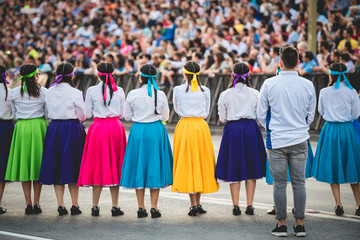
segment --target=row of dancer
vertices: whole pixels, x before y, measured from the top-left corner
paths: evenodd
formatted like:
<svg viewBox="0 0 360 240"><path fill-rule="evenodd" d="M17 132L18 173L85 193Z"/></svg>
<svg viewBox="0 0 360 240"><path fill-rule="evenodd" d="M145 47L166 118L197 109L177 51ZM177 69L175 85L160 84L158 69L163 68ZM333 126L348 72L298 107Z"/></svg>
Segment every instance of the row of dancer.
<svg viewBox="0 0 360 240"><path fill-rule="evenodd" d="M18 121L12 138L12 121L2 121L2 131L7 130L1 146L10 149L4 180L22 181L27 206L25 212L29 214L42 212L39 203L41 184L54 184L60 216L68 213L63 200L64 184L68 184L73 204L71 211L73 215L81 213L78 204L78 186L93 186L93 199L92 216L99 216L99 199L103 186L109 186L112 198L112 216L124 214L118 206L119 184L128 188L135 188L138 201L138 217L148 216L144 203L145 188L150 188L152 217L161 217L160 212L157 207L159 189L171 185L174 191L190 194L191 207L188 214L192 217L205 212L200 203L201 193L209 193L217 191L219 187L216 179L229 182L234 204L233 214L240 214L238 202L241 181L246 180L247 196L247 206L246 213L253 214L254 210L252 202L255 191L256 180L265 176L266 168L266 154L259 127L255 121L259 115L259 93L249 86L249 69L246 64L238 63L233 66L233 86L221 94L218 105L220 118L226 124L216 167L210 132L208 126L204 120L208 115L210 106L210 90L200 84L197 76L200 70L199 66L193 62L188 62L184 68L185 84L175 87L173 99L175 111L182 117L176 128L174 136L174 149L172 153L167 133L161 122L168 120L169 110L165 94L156 87L156 68L148 63L141 67L140 88L130 92L126 99L123 90L116 86L112 77L113 65L103 62L98 65L98 77L101 83L88 89L84 105L81 92L72 87L73 67L69 62L59 65L56 71L56 86L47 90L36 85L37 71L36 66L27 64L21 67L22 82L20 87L8 91L4 83L4 100L5 111L1 115L1 119L12 119L11 109ZM337 183L358 183L360 174L357 167L360 148L356 139L341 135L342 141L350 141L352 147L346 151L354 156L350 162L340 157L330 162L323 162L328 156L322 157L328 152L329 144L320 137L319 146L328 146L325 151L318 147L314 161L309 168L312 176L336 186ZM359 99L354 97L354 90L343 88L343 82L347 83L343 65L335 64L329 69L340 72L331 72L332 85L327 89L336 89L331 97L338 95L345 91L351 98L351 106L341 106L349 111L351 120L359 116ZM306 83L310 90L311 106L307 110L306 133L314 115L316 99L313 93L313 86ZM338 109L320 98L319 110L327 121L326 112L334 113ZM130 132L127 145L124 128L119 120L120 116L135 122ZM86 139L84 127L78 122L94 116L94 123L90 126ZM357 189L360 184L352 184L358 213L359 206ZM44 119L45 111L52 120L48 128ZM34 184L34 206L31 200L31 180ZM287 74L291 68L284 65L282 74ZM337 198L336 191L333 191L336 202L341 209L341 203ZM322 135L335 133L324 129ZM271 128L268 123L264 123L268 133ZM340 174L344 180L333 179ZM336 173L327 169L337 167ZM295 212L305 208L297 208L295 200ZM308 134L302 137L305 142L308 138ZM339 151L345 152L340 146L336 146ZM267 144L271 143L271 131ZM274 176L271 161L270 157L270 168ZM7 157L2 158L2 162L6 163ZM12 139L11 148L8 139ZM325 174L327 179L320 178ZM274 113L272 121L277 117ZM258 118L263 125L262 118ZM40 145L44 141L44 148Z"/></svg>

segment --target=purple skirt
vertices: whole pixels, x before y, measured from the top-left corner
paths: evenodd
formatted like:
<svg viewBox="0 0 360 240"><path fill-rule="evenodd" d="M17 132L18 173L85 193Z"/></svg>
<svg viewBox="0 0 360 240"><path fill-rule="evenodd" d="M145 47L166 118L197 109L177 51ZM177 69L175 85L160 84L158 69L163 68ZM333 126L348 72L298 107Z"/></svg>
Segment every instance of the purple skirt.
<svg viewBox="0 0 360 240"><path fill-rule="evenodd" d="M14 125L12 120L0 120L0 182L4 181L5 174L7 167L8 160L11 143L14 129Z"/></svg>
<svg viewBox="0 0 360 240"><path fill-rule="evenodd" d="M223 135L219 152L215 174L215 178L229 182L237 182L250 179L259 179L266 176L266 154L262 134L256 121L251 119L241 119L236 121L231 121L226 124L223 131Z"/></svg>

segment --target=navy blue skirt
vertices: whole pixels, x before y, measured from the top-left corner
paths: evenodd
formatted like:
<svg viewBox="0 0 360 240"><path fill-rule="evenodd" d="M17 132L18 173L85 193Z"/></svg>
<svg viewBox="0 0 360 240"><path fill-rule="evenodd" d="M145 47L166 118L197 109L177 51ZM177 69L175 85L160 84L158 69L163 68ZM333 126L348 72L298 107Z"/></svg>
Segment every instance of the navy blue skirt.
<svg viewBox="0 0 360 240"><path fill-rule="evenodd" d="M0 120L0 182L3 182L4 180L5 175L7 167L8 160L11 143L14 129L14 125L12 120Z"/></svg>
<svg viewBox="0 0 360 240"><path fill-rule="evenodd" d="M55 184L60 185L64 184L77 183L79 174L82 156L86 135L83 125L77 120L52 120L47 130L44 145L41 168L39 180L40 184L46 184L51 185Z"/></svg>
<svg viewBox="0 0 360 240"><path fill-rule="evenodd" d="M223 131L223 135L219 152L215 174L215 177L221 180L229 182L237 182L250 179L259 179L266 176L266 153L262 135L256 120L246 119L241 119L237 121L231 121L226 124Z"/></svg>

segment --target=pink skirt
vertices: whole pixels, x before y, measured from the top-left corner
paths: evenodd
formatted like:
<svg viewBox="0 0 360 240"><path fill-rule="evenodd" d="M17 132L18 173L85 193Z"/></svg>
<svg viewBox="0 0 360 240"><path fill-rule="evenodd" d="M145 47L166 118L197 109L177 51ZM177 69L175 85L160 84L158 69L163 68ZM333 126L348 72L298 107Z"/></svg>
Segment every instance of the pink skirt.
<svg viewBox="0 0 360 240"><path fill-rule="evenodd" d="M87 135L82 158L78 183L78 186L91 186L95 185L108 186L115 186L120 184L121 173L126 146L126 136L124 127L118 118L95 118L93 123L89 128Z"/></svg>

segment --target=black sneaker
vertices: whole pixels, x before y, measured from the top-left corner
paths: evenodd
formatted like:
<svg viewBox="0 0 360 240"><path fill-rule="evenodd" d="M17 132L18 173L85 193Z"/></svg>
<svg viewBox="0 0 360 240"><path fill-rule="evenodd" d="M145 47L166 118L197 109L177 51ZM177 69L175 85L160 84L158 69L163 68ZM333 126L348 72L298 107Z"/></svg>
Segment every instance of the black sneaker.
<svg viewBox="0 0 360 240"><path fill-rule="evenodd" d="M93 216L99 216L99 212L100 210L98 206L93 206L95 207L91 208L92 213L90 214Z"/></svg>
<svg viewBox="0 0 360 240"><path fill-rule="evenodd" d="M77 207L73 205L70 210L71 211L71 215L78 215L82 213L82 212L79 208L79 206Z"/></svg>
<svg viewBox="0 0 360 240"><path fill-rule="evenodd" d="M149 216L148 215L147 211L145 210L147 209L139 208L137 212L138 218L141 218Z"/></svg>
<svg viewBox="0 0 360 240"><path fill-rule="evenodd" d="M272 231L272 235L279 237L287 237L287 227L286 225L282 225L280 226L276 225L276 226Z"/></svg>
<svg viewBox="0 0 360 240"><path fill-rule="evenodd" d="M0 214L2 214L6 213L7 209L6 209L2 207L0 207Z"/></svg>
<svg viewBox="0 0 360 240"><path fill-rule="evenodd" d="M298 225L296 226L297 227L293 226L295 236L298 237L305 237L306 235L306 233L304 225Z"/></svg>
<svg viewBox="0 0 360 240"><path fill-rule="evenodd" d="M59 206L57 212L58 210L59 216L63 216L68 214L68 211L65 207Z"/></svg>
<svg viewBox="0 0 360 240"><path fill-rule="evenodd" d="M267 214L272 215L276 215L275 205L274 207L273 205L273 208L267 211Z"/></svg>
<svg viewBox="0 0 360 240"><path fill-rule="evenodd" d="M247 206L245 213L245 214L250 215L254 215L254 209L255 209L252 205L248 205L250 206Z"/></svg>
<svg viewBox="0 0 360 240"><path fill-rule="evenodd" d="M338 205L339 206L335 207L335 214L338 216L342 216L344 213L343 207Z"/></svg>
<svg viewBox="0 0 360 240"><path fill-rule="evenodd" d="M360 216L360 206L356 208L355 215Z"/></svg>
<svg viewBox="0 0 360 240"><path fill-rule="evenodd" d="M118 207L113 206L111 210L112 214L112 216L117 216L124 215L124 212Z"/></svg>
<svg viewBox="0 0 360 240"><path fill-rule="evenodd" d="M151 217L153 218L157 218L161 217L161 214L159 210L154 208L151 208L150 213L151 213Z"/></svg>
<svg viewBox="0 0 360 240"><path fill-rule="evenodd" d="M197 207L199 214L204 214L208 212L202 208L202 205L198 204L197 203Z"/></svg>
<svg viewBox="0 0 360 240"><path fill-rule="evenodd" d="M25 210L25 214L28 215L32 215L34 213L33 209L31 205L27 205L26 209Z"/></svg>
<svg viewBox="0 0 360 240"><path fill-rule="evenodd" d="M241 215L241 211L238 205L235 205L233 209L233 215L237 216L240 215Z"/></svg>
<svg viewBox="0 0 360 240"><path fill-rule="evenodd" d="M190 211L188 213L189 216L195 216L199 215L199 213L197 207L198 206L192 206L194 207L190 207Z"/></svg>
<svg viewBox="0 0 360 240"><path fill-rule="evenodd" d="M41 209L40 205L35 204L33 208L33 214L41 214L42 213L42 209Z"/></svg>

